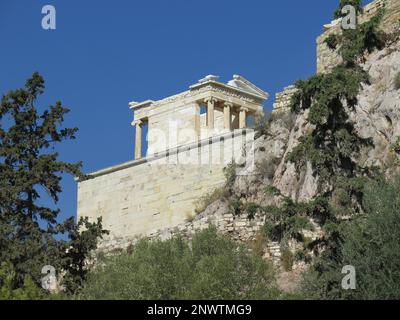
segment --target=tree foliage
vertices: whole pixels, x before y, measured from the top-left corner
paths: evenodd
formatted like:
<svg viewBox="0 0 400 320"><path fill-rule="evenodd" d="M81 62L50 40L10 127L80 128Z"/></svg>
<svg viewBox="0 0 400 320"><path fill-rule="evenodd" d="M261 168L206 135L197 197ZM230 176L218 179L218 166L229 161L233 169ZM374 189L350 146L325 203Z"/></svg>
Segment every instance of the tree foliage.
<svg viewBox="0 0 400 320"><path fill-rule="evenodd" d="M356 10L357 13L361 13L363 10L362 4L362 0L340 0L340 3L338 8L334 13L334 18L338 18L343 17L342 9L346 6L349 5L353 6Z"/></svg>
<svg viewBox="0 0 400 320"><path fill-rule="evenodd" d="M14 287L15 272L11 264L6 262L2 262L0 266L0 300L35 300L42 299L45 295L44 291L37 286L29 275L25 276L22 286L16 289Z"/></svg>
<svg viewBox="0 0 400 320"><path fill-rule="evenodd" d="M324 252L314 264L311 270L306 274L303 285L303 291L306 297L322 299L400 299L400 294L400 176L390 180L380 179L366 184L364 201L365 214L359 216L350 222L342 222L340 226L343 237L342 244L336 254L332 255L332 252ZM341 272L344 265L351 265L355 267L356 273L356 290L342 290L341 281L344 276Z"/></svg>
<svg viewBox="0 0 400 320"><path fill-rule="evenodd" d="M385 13L385 9L381 8L372 18L365 22L358 25L356 29L351 29L341 30L341 34L331 34L325 41L332 50L337 50L343 59L345 67L355 67L357 63L363 61L363 57L366 52L370 53L376 49L382 49L390 37L379 29L379 25Z"/></svg>
<svg viewBox="0 0 400 320"><path fill-rule="evenodd" d="M2 97L0 110L0 261L10 262L15 273L13 278L12 288L17 289L23 287L28 275L35 283L40 284L41 268L45 265L51 265L60 271L65 268L70 271L69 262L71 253L66 254L66 249L75 246L78 237L91 238L85 233L77 234L77 230L84 222L91 232L92 237L87 248L93 247L93 240L102 235L101 221L91 224L86 221L75 224L72 218L60 223L58 217L60 211L56 206L62 189L61 184L62 174L69 174L75 176L82 176L80 170L81 162L71 163L60 160L59 155L54 149L58 144L75 138L77 128L68 128L62 127L65 115L70 111L59 101L40 112L36 106L39 98L44 92L45 87L43 78L36 72L26 82L24 87L16 90L12 90ZM58 241L55 236L63 233L74 237L69 241ZM54 202L55 206L45 206L41 200L46 196ZM87 255L87 251L80 250L82 254Z"/></svg>
<svg viewBox="0 0 400 320"><path fill-rule="evenodd" d="M135 246L131 254L127 253L107 258L98 268L91 273L81 293L78 297L88 299L236 299L268 299L277 298L279 293L275 284L273 267L270 263L263 261L261 257L249 253L247 249L218 234L215 228L211 227L196 234L190 244L178 236L166 241L150 241L142 240Z"/></svg>

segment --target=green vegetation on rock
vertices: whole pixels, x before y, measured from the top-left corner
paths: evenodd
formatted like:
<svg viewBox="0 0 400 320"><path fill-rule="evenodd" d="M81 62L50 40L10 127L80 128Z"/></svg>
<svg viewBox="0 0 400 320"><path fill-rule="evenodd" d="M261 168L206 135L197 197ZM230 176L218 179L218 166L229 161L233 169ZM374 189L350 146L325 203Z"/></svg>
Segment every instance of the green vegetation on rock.
<svg viewBox="0 0 400 320"><path fill-rule="evenodd" d="M334 256L329 252L324 252L314 263L310 271L305 275L302 288L303 295L309 298L320 299L400 299L400 293L400 176L390 180L381 179L369 182L366 186L363 201L365 213L358 216L349 222L342 222L339 227L342 234L341 246ZM344 275L340 272L345 265L351 265L355 267L356 273L356 290L342 290L341 281Z"/></svg>
<svg viewBox="0 0 400 320"><path fill-rule="evenodd" d="M224 299L277 299L280 291L276 289L273 266L257 255L249 253L245 246L239 246L224 236L218 235L216 229L209 228L195 234L191 243L178 236L166 241L152 241L142 240L133 248L131 253L124 253L106 258L90 275L82 291L78 297L86 299L211 299L215 300Z"/></svg>

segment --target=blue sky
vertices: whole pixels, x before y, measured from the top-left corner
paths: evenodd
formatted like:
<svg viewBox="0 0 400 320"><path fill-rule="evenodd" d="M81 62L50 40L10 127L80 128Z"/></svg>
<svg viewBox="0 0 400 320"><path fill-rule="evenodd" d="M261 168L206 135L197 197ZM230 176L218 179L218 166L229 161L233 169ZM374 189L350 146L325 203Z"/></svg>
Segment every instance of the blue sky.
<svg viewBox="0 0 400 320"><path fill-rule="evenodd" d="M189 0L93 1L62 0L58 1L12 0L0 0L0 94L23 85L26 79L35 71L39 71L46 79L46 92L40 102L43 107L60 100L72 110L66 120L66 125L79 127L78 139L60 146L59 151L63 160L84 162L83 172L88 172L133 159L134 130L130 125L132 118L127 102L162 98L185 90L199 79L208 74L219 75L223 81L229 80L233 74L241 74L271 95L265 106L268 110L272 105L275 93L297 80L312 75L316 68L316 38L322 31L322 25L331 21L333 11L338 5L339 0L281 0L277 1L255 0L240 1L232 0ZM62 219L76 214L76 184L72 177L66 177L63 182L64 191L59 202ZM41 29L41 9L46 3L56 7L57 30L46 30Z"/></svg>

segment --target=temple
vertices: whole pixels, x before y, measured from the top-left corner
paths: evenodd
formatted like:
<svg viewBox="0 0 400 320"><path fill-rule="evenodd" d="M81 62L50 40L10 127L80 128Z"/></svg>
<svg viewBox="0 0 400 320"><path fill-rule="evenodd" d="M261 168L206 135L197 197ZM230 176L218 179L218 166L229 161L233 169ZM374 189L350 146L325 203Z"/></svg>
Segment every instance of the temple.
<svg viewBox="0 0 400 320"><path fill-rule="evenodd" d="M217 76L209 75L190 86L188 90L158 101L130 102L129 106L133 113L134 139L134 159L125 163L107 168L88 174L86 178L78 181L78 217L87 216L92 220L102 216L104 227L110 231L109 242L119 239L131 239L137 237L150 235L156 231L177 226L195 215L196 200L223 185L225 181L223 170L230 162L248 162L243 168L251 168L251 156L254 139L253 123L256 116L263 113L263 104L269 95L241 76L236 75L227 83L220 82Z"/></svg>
<svg viewBox="0 0 400 320"><path fill-rule="evenodd" d="M142 127L148 125L148 155L181 145L197 141L238 129L245 129L255 114L263 112L262 104L269 95L244 78L238 75L234 75L232 80L226 84L219 82L217 76L209 75L190 86L188 91L157 101L149 100L138 103L133 101L129 104L134 116L132 124L136 128L135 141L135 159L142 159Z"/></svg>

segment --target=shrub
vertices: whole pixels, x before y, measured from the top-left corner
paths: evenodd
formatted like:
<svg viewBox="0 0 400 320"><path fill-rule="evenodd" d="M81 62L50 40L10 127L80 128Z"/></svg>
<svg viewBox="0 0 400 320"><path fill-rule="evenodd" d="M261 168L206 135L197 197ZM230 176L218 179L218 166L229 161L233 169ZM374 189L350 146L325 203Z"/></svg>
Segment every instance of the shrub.
<svg viewBox="0 0 400 320"><path fill-rule="evenodd" d="M326 45L327 43L328 48L332 49L330 50L335 50L337 47L339 43L339 39L338 35L334 34L330 34L325 40Z"/></svg>
<svg viewBox="0 0 400 320"><path fill-rule="evenodd" d="M229 203L228 201L230 213L235 216L239 216L244 210L244 205L241 198L235 196L230 198L229 199Z"/></svg>
<svg viewBox="0 0 400 320"><path fill-rule="evenodd" d="M290 110L281 111L272 113L270 119L271 122L280 121L281 121L284 127L290 131L294 126L296 118L296 114L294 113L289 109Z"/></svg>
<svg viewBox="0 0 400 320"><path fill-rule="evenodd" d="M292 252L287 248L282 248L281 251L281 262L282 266L285 271L291 271L293 266L294 260L294 256Z"/></svg>
<svg viewBox="0 0 400 320"><path fill-rule="evenodd" d="M191 213L186 213L186 220L187 222L191 222L195 219L196 215Z"/></svg>
<svg viewBox="0 0 400 320"><path fill-rule="evenodd" d="M126 254L107 258L105 265L92 272L79 297L86 299L266 299L277 298L279 293L275 286L273 266L258 257L250 253L243 246L239 247L229 239L217 234L216 228L210 228L194 235L191 247L188 242L178 236L166 241L141 241L134 249L132 255Z"/></svg>
<svg viewBox="0 0 400 320"><path fill-rule="evenodd" d="M254 254L262 257L264 254L264 247L267 242L267 238L265 234L265 232L259 231L256 235L256 236L253 242L252 240L251 247L252 251Z"/></svg>
<svg viewBox="0 0 400 320"><path fill-rule="evenodd" d="M255 120L255 124L254 129L256 133L256 138L257 138L262 135L268 135L269 130L270 128L271 118L271 114L270 112L268 113L260 113L256 115Z"/></svg>
<svg viewBox="0 0 400 320"><path fill-rule="evenodd" d="M268 179L272 179L274 176L276 169L279 164L281 159L276 157L275 157L268 159L264 159L258 163L256 165L257 173L264 177Z"/></svg>
<svg viewBox="0 0 400 320"><path fill-rule="evenodd" d="M272 196L277 196L281 195L281 193L279 189L273 186L269 185L264 189L264 193L267 195Z"/></svg>
<svg viewBox="0 0 400 320"><path fill-rule="evenodd" d="M0 300L37 300L45 298L46 294L42 289L37 286L29 275L25 276L24 283L22 287L18 288L14 288L15 279L16 273L10 263L2 263L0 266Z"/></svg>
<svg viewBox="0 0 400 320"><path fill-rule="evenodd" d="M345 222L337 229L342 235L342 247L338 249L334 255L322 255L305 277L303 284L303 293L310 298L341 299L400 299L400 293L400 235L400 176L391 181L379 180L367 184L363 204L366 213L347 223ZM356 290L341 290L341 281L343 277L341 270L344 265L353 265L356 270Z"/></svg>
<svg viewBox="0 0 400 320"><path fill-rule="evenodd" d="M395 88L396 90L400 90L400 71L396 76L394 82Z"/></svg>
<svg viewBox="0 0 400 320"><path fill-rule="evenodd" d="M225 190L222 188L217 188L212 191L204 195L197 200L195 204L195 212L198 214L202 212L211 204L217 200L222 198L225 194Z"/></svg>
<svg viewBox="0 0 400 320"><path fill-rule="evenodd" d="M227 165L223 170L226 181L225 184L226 188L230 188L234 183L236 179L236 171L238 167L238 165L233 161Z"/></svg>
<svg viewBox="0 0 400 320"><path fill-rule="evenodd" d="M340 4L338 9L334 12L334 19L339 18L343 16L342 11L341 13L342 8L346 6L346 5L350 5L356 8L356 11L357 13L362 12L363 8L362 7L362 1L360 0L340 0Z"/></svg>
<svg viewBox="0 0 400 320"><path fill-rule="evenodd" d="M294 127L296 116L294 113L289 110L283 111L278 111L271 113L271 112L259 115L255 118L255 139L263 135L271 135L270 131L272 123L278 121L282 121L282 125L289 130L290 130Z"/></svg>
<svg viewBox="0 0 400 320"><path fill-rule="evenodd" d="M396 139L395 143L393 143L390 147L390 151L397 154L400 154L400 137L399 135Z"/></svg>

